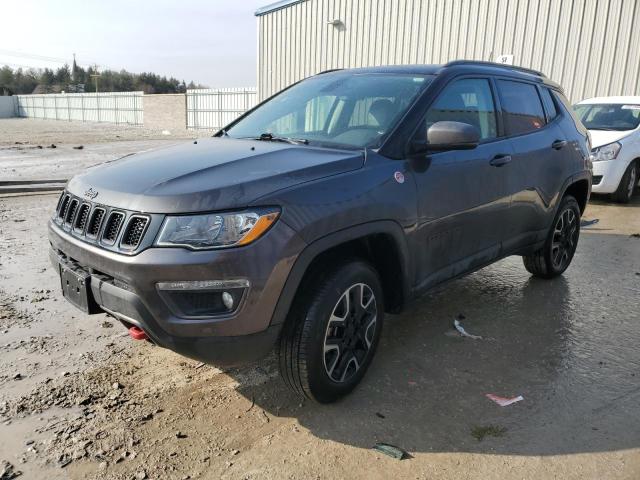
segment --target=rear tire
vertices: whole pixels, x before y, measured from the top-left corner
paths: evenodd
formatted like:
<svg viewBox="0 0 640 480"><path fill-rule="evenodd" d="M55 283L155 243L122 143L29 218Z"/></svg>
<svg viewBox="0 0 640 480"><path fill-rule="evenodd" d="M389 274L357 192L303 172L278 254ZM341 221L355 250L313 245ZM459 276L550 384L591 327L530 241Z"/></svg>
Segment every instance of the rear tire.
<svg viewBox="0 0 640 480"><path fill-rule="evenodd" d="M628 167L624 174L616 191L612 195L613 200L619 203L629 203L632 198L638 183L638 161L633 161Z"/></svg>
<svg viewBox="0 0 640 480"><path fill-rule="evenodd" d="M576 250L580 231L580 208L575 198L570 195L566 195L561 202L543 247L532 254L523 256L524 267L533 275L542 278L549 279L560 275L567 269L571 262Z"/></svg>
<svg viewBox="0 0 640 480"><path fill-rule="evenodd" d="M334 402L352 391L364 376L375 352L381 333L384 316L383 293L378 274L372 266L361 260L350 260L329 270L328 275L316 276L301 287L287 320L278 346L279 368L285 383L297 393L321 403Z"/></svg>

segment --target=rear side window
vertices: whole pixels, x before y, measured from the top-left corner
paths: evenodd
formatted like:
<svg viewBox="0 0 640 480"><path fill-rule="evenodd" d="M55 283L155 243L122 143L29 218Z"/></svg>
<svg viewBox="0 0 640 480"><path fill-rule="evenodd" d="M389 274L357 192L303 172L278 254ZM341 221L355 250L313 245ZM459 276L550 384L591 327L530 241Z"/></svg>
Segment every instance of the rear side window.
<svg viewBox="0 0 640 480"><path fill-rule="evenodd" d="M550 91L546 88L540 88L543 103L547 117L547 121L550 122L557 117L557 110L554 102L551 96Z"/></svg>
<svg viewBox="0 0 640 480"><path fill-rule="evenodd" d="M478 128L482 140L490 139L497 137L496 115L493 97L488 79L463 79L458 80L447 86L427 112L425 119L427 128L439 121L454 121L470 124Z"/></svg>
<svg viewBox="0 0 640 480"><path fill-rule="evenodd" d="M514 81L498 80L498 85L502 102L503 114L507 131L509 135L518 135L534 131L541 128L545 125L544 113L541 101L535 86L530 84Z"/></svg>

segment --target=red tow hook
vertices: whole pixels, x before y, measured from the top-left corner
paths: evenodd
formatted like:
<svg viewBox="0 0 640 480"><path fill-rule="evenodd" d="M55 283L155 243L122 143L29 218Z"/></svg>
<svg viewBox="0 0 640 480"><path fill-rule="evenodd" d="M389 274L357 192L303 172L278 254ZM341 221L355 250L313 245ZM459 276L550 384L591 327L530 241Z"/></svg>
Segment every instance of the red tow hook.
<svg viewBox="0 0 640 480"><path fill-rule="evenodd" d="M129 328L128 332L132 339L137 340L147 340L148 336L143 330L138 327L134 326L133 326Z"/></svg>

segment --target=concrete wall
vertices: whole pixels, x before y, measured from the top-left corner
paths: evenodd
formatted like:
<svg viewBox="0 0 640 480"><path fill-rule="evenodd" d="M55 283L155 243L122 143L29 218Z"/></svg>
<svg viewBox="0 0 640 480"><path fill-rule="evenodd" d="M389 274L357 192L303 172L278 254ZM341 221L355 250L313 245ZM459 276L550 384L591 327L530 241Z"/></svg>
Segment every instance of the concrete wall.
<svg viewBox="0 0 640 480"><path fill-rule="evenodd" d="M179 131L186 130L186 98L185 94L158 94L154 95L143 95L144 127L159 130Z"/></svg>
<svg viewBox="0 0 640 480"><path fill-rule="evenodd" d="M539 70L562 85L572 101L603 95L637 95L640 89L640 0L315 0L290 0L258 11L258 90L261 100L300 79L327 69L392 64L438 64L457 59L466 59L495 61L499 55L513 55L513 64Z"/></svg>
<svg viewBox="0 0 640 480"><path fill-rule="evenodd" d="M0 96L0 118L9 118L15 116L15 98L11 96Z"/></svg>

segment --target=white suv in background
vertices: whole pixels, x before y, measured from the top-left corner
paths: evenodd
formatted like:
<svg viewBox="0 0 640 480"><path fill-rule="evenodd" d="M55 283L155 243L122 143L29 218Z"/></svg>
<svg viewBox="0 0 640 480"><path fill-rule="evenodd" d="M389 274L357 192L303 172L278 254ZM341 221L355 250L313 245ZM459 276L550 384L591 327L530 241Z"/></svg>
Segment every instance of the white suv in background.
<svg viewBox="0 0 640 480"><path fill-rule="evenodd" d="M630 201L640 180L640 96L614 96L610 97L598 97L582 101L574 106L574 111L591 134L592 142L593 166L593 185L592 189L593 193L612 194L613 199L619 202L626 203Z"/></svg>

